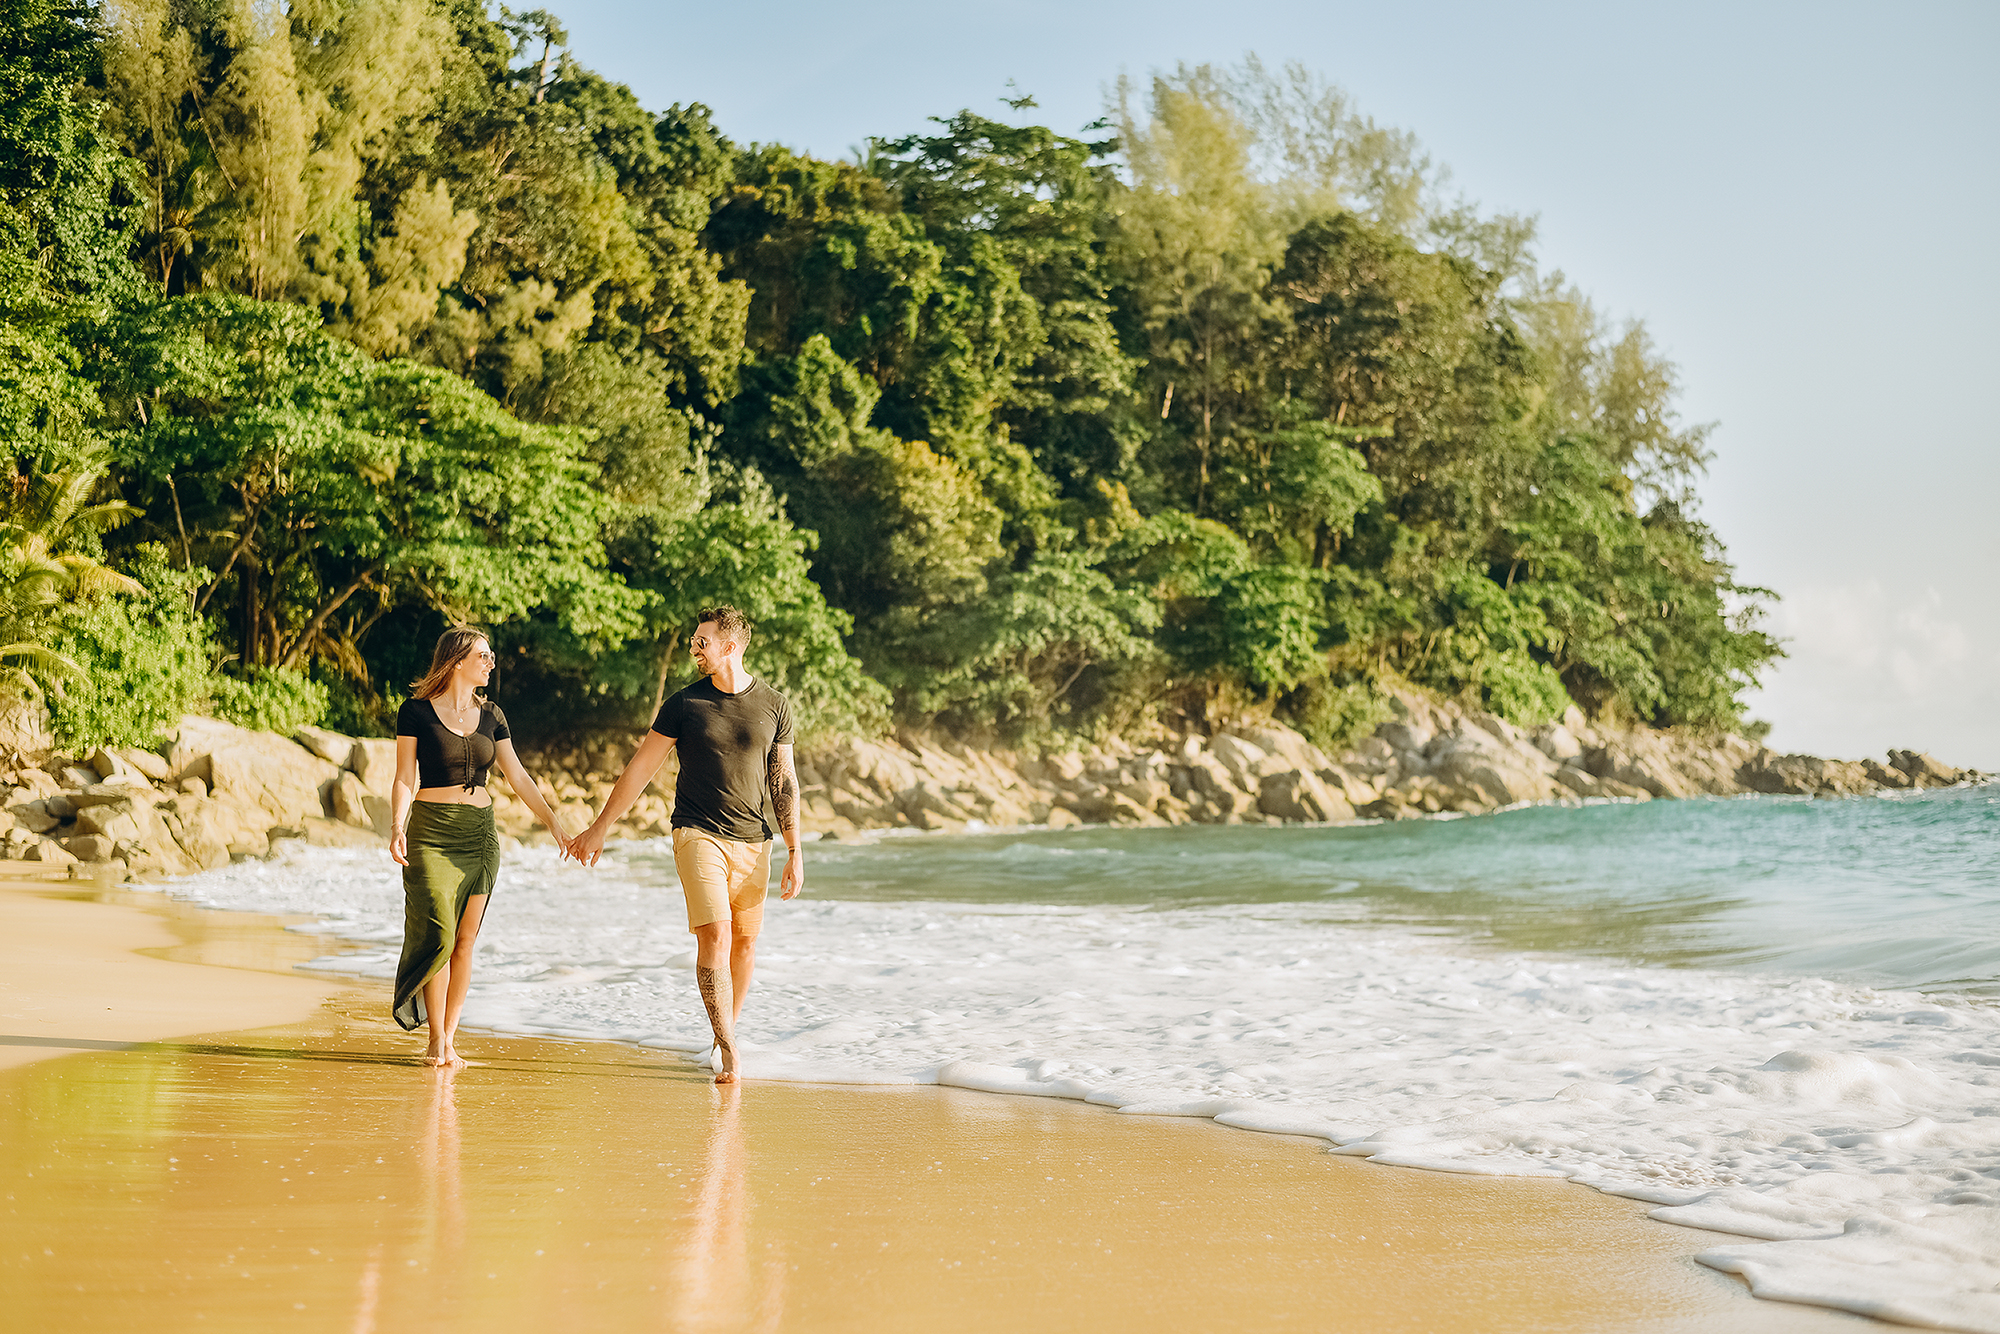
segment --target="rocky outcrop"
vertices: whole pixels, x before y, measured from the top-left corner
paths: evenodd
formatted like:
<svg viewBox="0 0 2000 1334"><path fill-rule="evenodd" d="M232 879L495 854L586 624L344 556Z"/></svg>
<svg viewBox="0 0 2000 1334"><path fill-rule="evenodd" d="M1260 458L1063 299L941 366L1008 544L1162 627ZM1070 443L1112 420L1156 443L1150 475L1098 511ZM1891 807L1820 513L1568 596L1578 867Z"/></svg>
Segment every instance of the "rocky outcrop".
<svg viewBox="0 0 2000 1334"><path fill-rule="evenodd" d="M1484 812L1527 803L1670 799L1755 793L1828 798L1951 786L1989 778L1911 751L1891 751L1885 763L1775 754L1744 739L1594 726L1574 709L1561 721L1529 729L1408 690L1389 696L1394 716L1344 755L1329 756L1292 729L1266 720L1143 745L1117 739L1081 751L1033 756L913 735L887 740L848 739L799 756L808 830L833 837L882 828L939 831L1014 826L1322 823ZM0 797L8 814L4 856L55 874L168 876L222 866L291 837L328 845L381 845L388 833L396 743L311 728L290 739L190 716L161 750L100 749L83 756L0 747ZM602 805L639 736L598 734L571 743L522 748L526 764L571 829L580 829ZM674 763L670 759L614 833L627 838L665 835L671 827ZM546 839L527 808L495 774L495 819L508 840ZM47 738L28 726L13 735Z"/></svg>
<svg viewBox="0 0 2000 1334"><path fill-rule="evenodd" d="M12 821L5 848L9 859L75 867L77 874L161 876L185 874L226 865L234 858L265 855L275 840L298 838L321 844L383 843L389 822L388 785L393 776L393 743L362 742L319 731L295 741L192 715L183 720L174 740L159 751L102 748L80 757L12 750L0 753L0 796ZM383 744L391 748L378 795L355 773L357 753L370 756Z"/></svg>

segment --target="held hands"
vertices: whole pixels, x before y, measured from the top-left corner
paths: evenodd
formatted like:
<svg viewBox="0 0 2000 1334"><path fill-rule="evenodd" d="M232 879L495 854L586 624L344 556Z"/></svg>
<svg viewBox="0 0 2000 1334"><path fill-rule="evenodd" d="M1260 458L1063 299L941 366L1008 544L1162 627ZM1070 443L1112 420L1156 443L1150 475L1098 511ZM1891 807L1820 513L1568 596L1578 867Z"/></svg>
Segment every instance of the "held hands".
<svg viewBox="0 0 2000 1334"><path fill-rule="evenodd" d="M607 832L600 817L568 843L565 849L565 855L573 858L585 866L594 866L602 852Z"/></svg>

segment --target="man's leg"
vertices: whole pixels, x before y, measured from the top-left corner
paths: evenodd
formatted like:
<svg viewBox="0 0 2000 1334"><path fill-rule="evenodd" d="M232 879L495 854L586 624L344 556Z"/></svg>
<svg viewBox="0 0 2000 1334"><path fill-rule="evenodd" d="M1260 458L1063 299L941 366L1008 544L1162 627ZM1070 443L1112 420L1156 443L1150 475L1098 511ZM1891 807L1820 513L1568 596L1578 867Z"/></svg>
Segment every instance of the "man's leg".
<svg viewBox="0 0 2000 1334"><path fill-rule="evenodd" d="M739 1063L734 1041L734 1019L739 1003L731 974L733 935L730 921L725 919L696 927L697 949L696 977L700 994L714 1034L722 1068L715 1082L722 1084L735 1083L738 1079Z"/></svg>
<svg viewBox="0 0 2000 1334"><path fill-rule="evenodd" d="M770 873L770 841L760 843L735 845L730 860L730 904L734 935L730 960L733 995L733 1019L739 1023L754 969L756 940L761 931Z"/></svg>
<svg viewBox="0 0 2000 1334"><path fill-rule="evenodd" d="M749 989L755 962L756 939L735 934L732 941L729 964L733 995L732 1024L740 1022L743 1006Z"/></svg>

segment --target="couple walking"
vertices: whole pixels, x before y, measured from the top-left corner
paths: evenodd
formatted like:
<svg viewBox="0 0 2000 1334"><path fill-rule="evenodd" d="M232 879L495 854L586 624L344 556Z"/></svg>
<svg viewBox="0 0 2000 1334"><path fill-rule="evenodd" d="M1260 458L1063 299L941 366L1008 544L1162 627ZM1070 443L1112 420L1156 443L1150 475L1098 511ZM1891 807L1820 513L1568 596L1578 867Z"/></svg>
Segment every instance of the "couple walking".
<svg viewBox="0 0 2000 1334"><path fill-rule="evenodd" d="M672 750L681 756L672 817L672 850L697 948L696 979L720 1061L716 1083L737 1083L741 1066L733 1035L750 983L766 894L774 826L787 846L781 897L793 899L804 887L791 707L782 693L749 675L742 661L753 627L736 607L702 610L689 646L703 677L668 698L590 827L571 837L521 766L503 711L480 695L496 659L485 636L468 626L450 629L438 640L431 665L399 712L390 855L403 868L407 928L395 986L394 1017L406 1031L429 1025L428 1064L463 1066L452 1044L470 981L472 955L498 871L499 849L486 777L496 763L511 788L555 837L565 855L594 866L610 828L629 809Z"/></svg>

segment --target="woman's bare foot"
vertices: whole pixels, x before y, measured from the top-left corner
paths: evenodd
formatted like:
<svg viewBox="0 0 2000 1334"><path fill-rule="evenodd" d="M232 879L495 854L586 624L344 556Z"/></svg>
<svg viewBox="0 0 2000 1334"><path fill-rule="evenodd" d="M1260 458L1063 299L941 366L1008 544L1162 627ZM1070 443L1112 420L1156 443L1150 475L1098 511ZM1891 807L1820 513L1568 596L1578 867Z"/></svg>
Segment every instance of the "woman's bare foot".
<svg viewBox="0 0 2000 1334"><path fill-rule="evenodd" d="M423 1059L423 1064L434 1067L441 1066L447 1066L451 1065L449 1047L441 1048L437 1044L433 1044L428 1047Z"/></svg>

